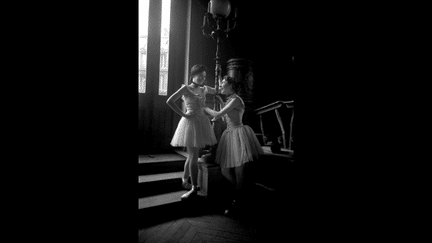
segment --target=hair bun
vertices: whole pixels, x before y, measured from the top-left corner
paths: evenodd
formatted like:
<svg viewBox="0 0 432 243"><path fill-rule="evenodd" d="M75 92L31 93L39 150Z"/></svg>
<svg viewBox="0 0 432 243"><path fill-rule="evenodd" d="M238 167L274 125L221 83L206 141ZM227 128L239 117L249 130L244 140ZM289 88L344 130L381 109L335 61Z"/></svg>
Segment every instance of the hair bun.
<svg viewBox="0 0 432 243"><path fill-rule="evenodd" d="M232 88L235 93L238 93L242 91L243 86L243 82L242 82L239 80L237 78L226 75L225 75L223 79L225 79L227 82L228 83L232 85Z"/></svg>
<svg viewBox="0 0 432 243"><path fill-rule="evenodd" d="M204 65L200 64L195 64L197 65L194 65L191 69L190 73L191 77L200 73L204 71L207 71L206 67Z"/></svg>

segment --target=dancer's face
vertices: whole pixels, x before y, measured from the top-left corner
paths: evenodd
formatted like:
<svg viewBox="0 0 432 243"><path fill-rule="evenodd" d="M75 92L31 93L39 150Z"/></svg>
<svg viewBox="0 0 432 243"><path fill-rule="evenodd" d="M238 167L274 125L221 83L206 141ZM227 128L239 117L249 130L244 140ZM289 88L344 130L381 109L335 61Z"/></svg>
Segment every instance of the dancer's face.
<svg viewBox="0 0 432 243"><path fill-rule="evenodd" d="M227 94L231 94L233 92L232 89L232 84L229 84L224 78L221 83L220 90L221 88L221 93L226 95Z"/></svg>
<svg viewBox="0 0 432 243"><path fill-rule="evenodd" d="M206 76L206 71L204 71L202 72L197 74L193 77L193 81L199 84L203 84L205 82Z"/></svg>

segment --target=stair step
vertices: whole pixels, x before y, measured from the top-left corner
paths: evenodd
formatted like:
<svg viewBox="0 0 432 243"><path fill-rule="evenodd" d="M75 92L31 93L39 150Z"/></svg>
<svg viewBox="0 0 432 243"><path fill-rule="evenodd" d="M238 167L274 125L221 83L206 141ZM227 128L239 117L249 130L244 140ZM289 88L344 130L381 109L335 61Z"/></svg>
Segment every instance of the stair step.
<svg viewBox="0 0 432 243"><path fill-rule="evenodd" d="M166 205L174 203L178 203L181 202L181 197L185 192L186 194L187 190L179 190L181 191L176 191L168 193L151 196L140 198L138 200L138 209L143 209Z"/></svg>
<svg viewBox="0 0 432 243"><path fill-rule="evenodd" d="M154 195L171 192L175 191L182 190L182 185L181 187L182 181L183 171L178 172L162 173L157 174L145 175L139 176L138 181L139 185L138 192L138 197L152 196Z"/></svg>
<svg viewBox="0 0 432 243"><path fill-rule="evenodd" d="M188 157L187 151L185 151L182 149L176 149L173 151L180 155L186 158Z"/></svg>
<svg viewBox="0 0 432 243"><path fill-rule="evenodd" d="M139 164L146 163L150 163L163 162L172 161L185 160L185 157L180 154L176 153L165 153L161 154L155 154L139 155Z"/></svg>
<svg viewBox="0 0 432 243"><path fill-rule="evenodd" d="M146 175L163 173L176 172L183 171L186 159L187 158L177 153L174 152L170 153L159 154L143 155L139 155L138 175Z"/></svg>
<svg viewBox="0 0 432 243"><path fill-rule="evenodd" d="M157 174L145 175L139 176L139 183L153 182L171 179L181 179L183 175L183 171L180 171L178 172L161 173Z"/></svg>

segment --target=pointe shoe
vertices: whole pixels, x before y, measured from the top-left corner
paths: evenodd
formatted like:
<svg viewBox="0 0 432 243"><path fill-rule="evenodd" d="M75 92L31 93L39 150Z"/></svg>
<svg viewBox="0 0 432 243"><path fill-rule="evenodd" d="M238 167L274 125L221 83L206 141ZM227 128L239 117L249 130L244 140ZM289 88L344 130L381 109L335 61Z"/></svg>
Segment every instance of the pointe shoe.
<svg viewBox="0 0 432 243"><path fill-rule="evenodd" d="M227 216L232 214L232 213L231 209L227 209L224 211L224 215L228 215Z"/></svg>
<svg viewBox="0 0 432 243"><path fill-rule="evenodd" d="M189 184L187 180L184 180L182 177L182 186L183 188L188 190L192 189L192 185L190 183Z"/></svg>
<svg viewBox="0 0 432 243"><path fill-rule="evenodd" d="M236 205L236 201L234 199L231 204L224 212L225 215L232 215L235 211L235 209L234 209Z"/></svg>
<svg viewBox="0 0 432 243"><path fill-rule="evenodd" d="M192 189L188 192L184 194L181 196L181 200L184 200L193 198L197 197L197 192L198 190L196 188L192 187Z"/></svg>

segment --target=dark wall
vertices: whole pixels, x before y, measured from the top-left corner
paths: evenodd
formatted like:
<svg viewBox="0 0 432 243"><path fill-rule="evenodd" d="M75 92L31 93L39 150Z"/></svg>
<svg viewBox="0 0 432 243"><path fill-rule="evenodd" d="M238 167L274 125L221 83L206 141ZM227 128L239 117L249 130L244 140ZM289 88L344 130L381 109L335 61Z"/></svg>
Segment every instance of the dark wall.
<svg viewBox="0 0 432 243"><path fill-rule="evenodd" d="M253 66L255 77L255 106L260 106L271 103L278 100L289 100L293 99L292 79L293 73L292 67L293 43L292 24L288 10L289 8L287 1L270 1L275 3L268 3L264 4L259 1L243 1L237 1L238 9L238 25L236 30L231 34L226 46L232 57L244 57L249 59L253 62Z"/></svg>
<svg viewBox="0 0 432 243"><path fill-rule="evenodd" d="M203 36L201 27L203 23L203 19L204 15L207 10L207 1L205 4L201 1L196 0L192 0L191 25L190 45L189 66L189 70L194 65L199 63L206 65L208 69L207 76L207 85L214 87L215 73L215 60L214 60L216 53L216 42L212 38ZM221 60L225 60L224 58Z"/></svg>
<svg viewBox="0 0 432 243"><path fill-rule="evenodd" d="M232 6L238 8L238 16L236 29L230 32L229 38L223 41L221 47L221 56L223 64L222 75L226 74L226 62L231 58L246 58L252 60L255 79L255 97L254 106L259 107L273 102L279 100L294 100L293 93L294 93L293 84L293 66L292 57L294 53L293 19L290 14L292 11L288 1L274 1L264 4L259 1L237 0L232 0ZM191 36L191 63L198 62L206 63L211 70L212 77L208 76L214 80L215 55L216 49L216 42L210 38L203 37L200 27L203 21L203 17L207 6L208 0L198 0L193 2Z"/></svg>

